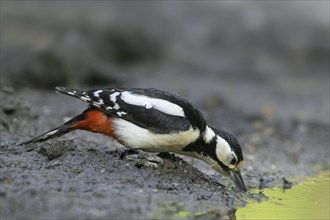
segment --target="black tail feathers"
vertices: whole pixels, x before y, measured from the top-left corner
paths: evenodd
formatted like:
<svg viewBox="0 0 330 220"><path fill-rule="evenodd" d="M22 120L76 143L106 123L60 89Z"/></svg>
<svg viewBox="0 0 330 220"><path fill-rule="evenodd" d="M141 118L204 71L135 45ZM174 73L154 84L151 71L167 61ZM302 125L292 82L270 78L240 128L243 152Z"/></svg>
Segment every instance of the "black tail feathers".
<svg viewBox="0 0 330 220"><path fill-rule="evenodd" d="M91 102L91 98L88 96L87 92L79 90L73 89L62 87L56 87L55 89L57 93L60 93L77 98L83 100L81 101L89 102L87 103Z"/></svg>
<svg viewBox="0 0 330 220"><path fill-rule="evenodd" d="M61 127L56 128L45 133L37 137L31 139L27 141L20 144L18 146L25 145L33 143L41 142L57 137L61 136L69 132L71 130L67 129L63 129L62 125Z"/></svg>
<svg viewBox="0 0 330 220"><path fill-rule="evenodd" d="M71 127L73 125L78 121L82 120L84 116L82 114L73 118L62 125L43 134L37 137L31 139L20 144L19 145L19 146L34 143L41 142L57 137L59 137L75 129Z"/></svg>

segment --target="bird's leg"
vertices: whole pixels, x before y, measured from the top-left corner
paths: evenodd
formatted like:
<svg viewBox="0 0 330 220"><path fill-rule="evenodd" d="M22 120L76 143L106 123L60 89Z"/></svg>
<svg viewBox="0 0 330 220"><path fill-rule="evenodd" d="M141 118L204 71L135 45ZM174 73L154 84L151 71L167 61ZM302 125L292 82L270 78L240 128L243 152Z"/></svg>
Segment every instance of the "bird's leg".
<svg viewBox="0 0 330 220"><path fill-rule="evenodd" d="M118 157L121 159L122 159L126 158L127 160L134 161L136 166L139 168L146 166L146 167L150 167L157 168L159 163L160 164L164 162L163 161L159 156L152 154L139 150L124 148L117 148L109 152L112 155Z"/></svg>
<svg viewBox="0 0 330 220"><path fill-rule="evenodd" d="M147 167L158 168L158 164L164 163L163 162L163 160L159 157L155 155L148 153L144 152L140 152L140 153L135 155L131 155L127 156L127 159L135 162L135 166L136 166L139 168L143 167Z"/></svg>
<svg viewBox="0 0 330 220"><path fill-rule="evenodd" d="M119 157L121 159L125 159L123 158L129 155L138 154L140 153L137 150L125 148L116 148L116 149L109 151L110 155L113 155Z"/></svg>

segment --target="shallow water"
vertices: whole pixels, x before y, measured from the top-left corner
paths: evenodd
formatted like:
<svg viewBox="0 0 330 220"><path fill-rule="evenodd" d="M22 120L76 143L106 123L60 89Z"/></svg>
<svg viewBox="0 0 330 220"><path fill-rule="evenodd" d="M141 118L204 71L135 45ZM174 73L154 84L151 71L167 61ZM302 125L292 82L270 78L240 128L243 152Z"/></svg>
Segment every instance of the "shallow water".
<svg viewBox="0 0 330 220"><path fill-rule="evenodd" d="M237 209L236 216L238 220L247 219L329 219L329 186L330 172L326 171L319 174L318 176L306 178L304 181L288 190L284 190L279 188L267 189L263 189L262 193L266 195L269 199L260 203L250 201L245 207Z"/></svg>

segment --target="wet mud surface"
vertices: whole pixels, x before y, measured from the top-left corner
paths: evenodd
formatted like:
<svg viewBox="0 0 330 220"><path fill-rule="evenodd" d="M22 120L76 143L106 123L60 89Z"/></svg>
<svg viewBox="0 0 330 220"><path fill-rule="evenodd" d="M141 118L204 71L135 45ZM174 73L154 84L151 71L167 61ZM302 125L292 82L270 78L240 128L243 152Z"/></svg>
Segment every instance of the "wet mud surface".
<svg viewBox="0 0 330 220"><path fill-rule="evenodd" d="M9 3L1 6L2 26L1 50L0 151L0 197L1 219L206 219L235 219L235 208L245 206L248 201L264 202L267 198L262 189L276 187L288 190L308 176L316 175L320 170L329 170L330 163L329 146L329 25L319 24L319 18L309 17L297 10L293 5L282 14L268 15L269 10L273 7L254 5L236 6L200 5L196 3L187 8L183 5L174 7L155 4L144 8L108 3L99 3L90 8L83 4L78 11L73 3L61 7L54 2L34 6L40 11L49 12L46 17L23 4ZM174 92L186 98L199 108L211 126L221 128L235 135L242 145L245 160L242 175L248 189L246 193L238 191L230 180L218 174L201 161L173 154L136 152L121 156L124 147L107 137L82 131L75 131L57 139L34 145L22 146L18 144L57 126L86 109L86 103L52 92L53 86L65 86L83 89L103 87L153 87ZM250 26L254 17L249 17L250 12L255 12L257 7L263 22ZM199 25L195 25L195 12L200 13ZM67 16L65 22L57 16L59 11ZM240 18L248 23L239 23Z"/></svg>

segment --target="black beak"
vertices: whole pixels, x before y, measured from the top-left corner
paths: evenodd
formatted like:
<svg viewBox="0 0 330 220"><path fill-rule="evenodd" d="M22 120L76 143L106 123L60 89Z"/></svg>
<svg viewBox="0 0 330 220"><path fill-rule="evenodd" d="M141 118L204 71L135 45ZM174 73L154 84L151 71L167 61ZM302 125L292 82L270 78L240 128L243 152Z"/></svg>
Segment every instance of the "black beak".
<svg viewBox="0 0 330 220"><path fill-rule="evenodd" d="M240 173L240 171L228 170L227 172L228 174L231 178L235 184L238 189L245 191L247 191L247 190L242 177Z"/></svg>

